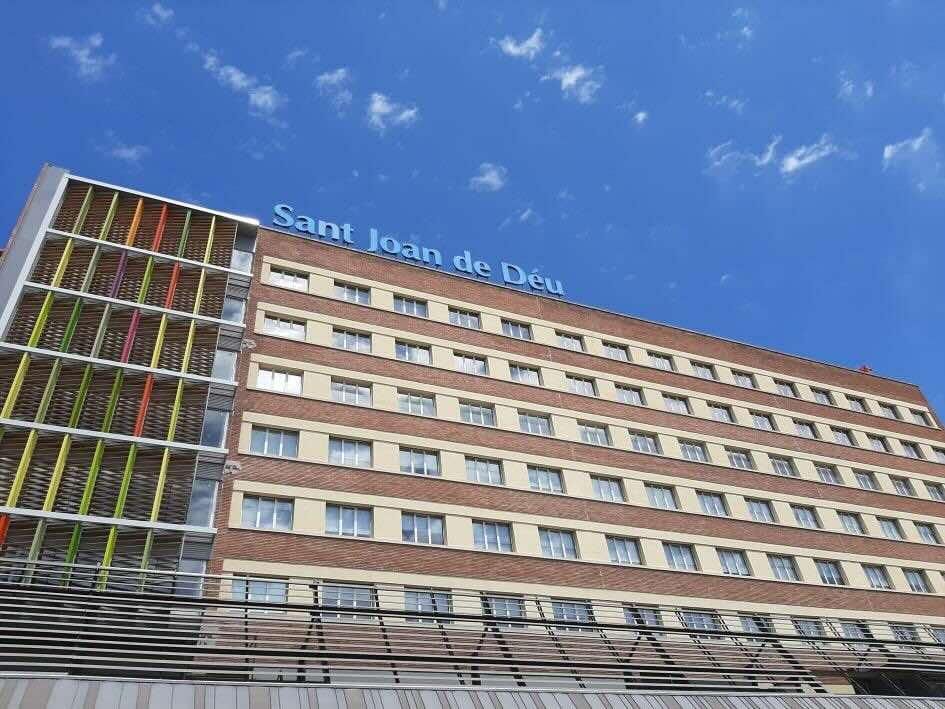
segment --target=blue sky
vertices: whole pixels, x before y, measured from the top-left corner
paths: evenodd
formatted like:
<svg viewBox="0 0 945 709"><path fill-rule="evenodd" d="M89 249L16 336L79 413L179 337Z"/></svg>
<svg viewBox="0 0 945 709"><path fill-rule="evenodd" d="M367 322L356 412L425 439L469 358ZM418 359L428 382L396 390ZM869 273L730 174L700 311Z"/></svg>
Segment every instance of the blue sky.
<svg viewBox="0 0 945 709"><path fill-rule="evenodd" d="M364 235L370 226L452 254L468 248L488 262L511 261L561 280L573 300L853 367L868 363L877 373L918 382L940 411L945 411L945 283L945 177L941 141L945 140L945 5L937 2L560 2L440 0L378 3L240 3L203 3L15 3L5 9L5 26L19 28L0 45L8 89L2 119L0 220L11 228L42 161L85 175L268 220L276 201L331 221L350 221Z"/></svg>

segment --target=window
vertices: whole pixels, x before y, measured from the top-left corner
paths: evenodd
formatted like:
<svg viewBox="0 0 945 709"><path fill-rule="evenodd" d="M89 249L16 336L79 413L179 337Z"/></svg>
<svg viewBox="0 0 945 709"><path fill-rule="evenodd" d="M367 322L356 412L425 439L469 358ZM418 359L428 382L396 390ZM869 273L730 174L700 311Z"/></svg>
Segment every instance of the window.
<svg viewBox="0 0 945 709"><path fill-rule="evenodd" d="M709 462L709 457L706 448L702 443L691 441L680 440L679 443L681 452L684 459L696 462Z"/></svg>
<svg viewBox="0 0 945 709"><path fill-rule="evenodd" d="M448 614L453 613L450 592L427 589L420 589L406 588L405 593L404 607L405 611L418 613L423 615L405 617L408 622L430 623L441 622L452 622L449 618L444 619L434 617L434 614Z"/></svg>
<svg viewBox="0 0 945 709"><path fill-rule="evenodd" d="M884 417L892 419L898 419L899 417L898 412L894 406L883 402L878 402L880 412Z"/></svg>
<svg viewBox="0 0 945 709"><path fill-rule="evenodd" d="M795 419L794 421L796 432L799 435L808 438L817 438L816 429L812 423Z"/></svg>
<svg viewBox="0 0 945 709"><path fill-rule="evenodd" d="M418 393L398 391L398 410L404 413L427 416L432 416L436 415L435 398L432 396Z"/></svg>
<svg viewBox="0 0 945 709"><path fill-rule="evenodd" d="M355 440L329 437L329 462L335 464L348 465L371 466L372 462L372 445L368 442Z"/></svg>
<svg viewBox="0 0 945 709"><path fill-rule="evenodd" d="M945 627L930 627L929 631L934 641L940 645L945 644Z"/></svg>
<svg viewBox="0 0 945 709"><path fill-rule="evenodd" d="M465 461L467 477L467 481L485 484L500 485L504 484L503 474L501 462L497 460L473 457L466 457Z"/></svg>
<svg viewBox="0 0 945 709"><path fill-rule="evenodd" d="M244 319L246 302L244 298L237 298L225 295L220 316L221 319L231 322L242 323Z"/></svg>
<svg viewBox="0 0 945 709"><path fill-rule="evenodd" d="M370 289L336 281L334 282L334 293L335 297L350 302L365 305L370 304Z"/></svg>
<svg viewBox="0 0 945 709"><path fill-rule="evenodd" d="M512 552L512 545L511 526L506 523L473 520L473 526L474 548L481 550L505 552Z"/></svg>
<svg viewBox="0 0 945 709"><path fill-rule="evenodd" d="M896 540L900 540L904 539L901 527L898 521L892 518L878 517L877 519L884 536L889 539Z"/></svg>
<svg viewBox="0 0 945 709"><path fill-rule="evenodd" d="M232 599L238 601L245 601L265 603L285 603L287 598L287 582L259 579L234 578L232 582Z"/></svg>
<svg viewBox="0 0 945 709"><path fill-rule="evenodd" d="M675 413L684 414L690 414L690 409L688 401L685 397L672 396L672 395L663 394L664 405L667 410Z"/></svg>
<svg viewBox="0 0 945 709"><path fill-rule="evenodd" d="M575 376L567 374L566 378L568 386L570 392L577 394L589 396L596 396L596 389L593 379Z"/></svg>
<svg viewBox="0 0 945 709"><path fill-rule="evenodd" d="M300 395L302 390L302 374L287 371L268 369L260 367L257 374L256 384L258 388L287 394Z"/></svg>
<svg viewBox="0 0 945 709"><path fill-rule="evenodd" d="M941 449L936 448L932 450L938 463L945 463L945 449Z"/></svg>
<svg viewBox="0 0 945 709"><path fill-rule="evenodd" d="M811 390L815 401L820 404L829 405L834 405L833 397L829 391L812 387Z"/></svg>
<svg viewBox="0 0 945 709"><path fill-rule="evenodd" d="M712 419L720 422L729 423L734 423L734 418L731 409L725 405L713 403L709 403L709 408Z"/></svg>
<svg viewBox="0 0 945 709"><path fill-rule="evenodd" d="M429 365L432 361L432 359L430 347L401 341L396 341L395 346L395 353L397 359L410 362Z"/></svg>
<svg viewBox="0 0 945 709"><path fill-rule="evenodd" d="M608 535L606 538L611 563L629 565L637 565L642 563L637 541L633 539Z"/></svg>
<svg viewBox="0 0 945 709"><path fill-rule="evenodd" d="M578 422L579 435L582 442L597 445L608 446L611 444L609 434L606 426L599 425L585 422Z"/></svg>
<svg viewBox="0 0 945 709"><path fill-rule="evenodd" d="M370 586L326 584L320 588L320 595L321 605L333 608L354 610L365 609L372 609L376 607L373 590ZM372 616L362 613L333 613L322 616L326 619L335 620L351 620L360 621L369 620Z"/></svg>
<svg viewBox="0 0 945 709"><path fill-rule="evenodd" d="M617 400L622 403L639 406L643 406L645 402L644 401L642 389L621 385L616 385L616 390Z"/></svg>
<svg viewBox="0 0 945 709"><path fill-rule="evenodd" d="M652 435L638 432L630 432L631 446L635 451L644 453L661 454L661 449L659 443L656 437Z"/></svg>
<svg viewBox="0 0 945 709"><path fill-rule="evenodd" d="M717 631L722 629L722 625L721 620L717 614L712 612L691 610L684 610L679 613L680 620L685 627L691 630L700 630Z"/></svg>
<svg viewBox="0 0 945 709"><path fill-rule="evenodd" d="M822 463L815 463L815 468L821 480L826 483L833 484L843 484L843 481L838 470L834 465Z"/></svg>
<svg viewBox="0 0 945 709"><path fill-rule="evenodd" d="M841 445L850 446L855 445L853 439L851 432L847 429L831 427L831 429L835 442Z"/></svg>
<svg viewBox="0 0 945 709"><path fill-rule="evenodd" d="M670 568L680 570L694 571L698 569L693 549L691 545L685 544L664 542L663 546L667 564Z"/></svg>
<svg viewBox="0 0 945 709"><path fill-rule="evenodd" d="M541 385L540 371L536 368L529 367L515 364L510 364L510 376L512 380L524 384Z"/></svg>
<svg viewBox="0 0 945 709"><path fill-rule="evenodd" d="M920 537L925 543L932 544L940 544L941 541L935 526L929 523L915 522L915 526Z"/></svg>
<svg viewBox="0 0 945 709"><path fill-rule="evenodd" d="M252 453L289 458L296 458L298 453L299 432L254 426L252 428L250 445Z"/></svg>
<svg viewBox="0 0 945 709"><path fill-rule="evenodd" d="M211 372L211 377L219 379L223 379L232 382L236 379L236 360L237 354L234 350L218 349L215 352Z"/></svg>
<svg viewBox="0 0 945 709"><path fill-rule="evenodd" d="M432 545L444 545L444 524L442 516L402 512L402 538L404 542Z"/></svg>
<svg viewBox="0 0 945 709"><path fill-rule="evenodd" d="M847 395L847 399L849 404L850 409L856 412L865 413L867 412L865 402L862 398L853 396Z"/></svg>
<svg viewBox="0 0 945 709"><path fill-rule="evenodd" d="M745 553L739 550L723 549L717 549L723 575L750 576L751 574Z"/></svg>
<svg viewBox="0 0 945 709"><path fill-rule="evenodd" d="M928 416L925 412L917 410L911 410L911 413L914 423L925 426L931 426L930 421Z"/></svg>
<svg viewBox="0 0 945 709"><path fill-rule="evenodd" d="M562 601L552 601L552 609L555 620L569 622L586 623L595 621L590 604L586 602Z"/></svg>
<svg viewBox="0 0 945 709"><path fill-rule="evenodd" d="M242 501L241 526L250 528L287 531L292 529L293 521L294 501L290 500L249 495L244 495Z"/></svg>
<svg viewBox="0 0 945 709"><path fill-rule="evenodd" d="M904 569L904 574L911 591L919 593L930 593L932 590L927 575L923 570L917 569Z"/></svg>
<svg viewBox="0 0 945 709"><path fill-rule="evenodd" d="M545 415L519 412L518 418L521 431L534 434L546 436L550 436L552 431L550 418Z"/></svg>
<svg viewBox="0 0 945 709"><path fill-rule="evenodd" d="M910 480L906 478L898 476L890 476L890 480L897 494L905 496L915 496L915 492Z"/></svg>
<svg viewBox="0 0 945 709"><path fill-rule="evenodd" d="M908 457L918 459L923 457L920 449L918 445L914 443L905 441L900 441L904 454Z"/></svg>
<svg viewBox="0 0 945 709"><path fill-rule="evenodd" d="M485 357L481 357L467 354L456 353L454 356L455 365L456 369L467 374L480 375L486 375L488 371L487 361Z"/></svg>
<svg viewBox="0 0 945 709"><path fill-rule="evenodd" d="M428 305L426 301L395 295L393 303L395 311L403 314L426 318L428 315Z"/></svg>
<svg viewBox="0 0 945 709"><path fill-rule="evenodd" d="M768 414L753 411L750 412L752 420L753 426L757 429L769 431L774 431L775 429L774 423L772 417Z"/></svg>
<svg viewBox="0 0 945 709"><path fill-rule="evenodd" d="M775 385L779 394L785 396L796 398L797 396L797 391L793 383L782 380L775 380Z"/></svg>
<svg viewBox="0 0 945 709"><path fill-rule="evenodd" d="M557 334L558 345L563 348L581 352L584 352L584 345L583 338L579 335L559 331Z"/></svg>
<svg viewBox="0 0 945 709"><path fill-rule="evenodd" d="M791 477L799 477L799 474L792 459L779 456L769 455L769 459L775 472L780 475Z"/></svg>
<svg viewBox="0 0 945 709"><path fill-rule="evenodd" d="M550 558L571 559L577 559L577 550L573 532L562 530L549 529L539 527L540 545L543 555Z"/></svg>
<svg viewBox="0 0 945 709"><path fill-rule="evenodd" d="M512 596L497 596L491 595L483 597L483 611L485 615L500 618L508 618L512 619L525 618L525 604L523 598ZM502 624L508 627L524 627L519 624Z"/></svg>
<svg viewBox="0 0 945 709"><path fill-rule="evenodd" d="M838 562L826 560L816 560L816 566L822 583L829 585L846 585L842 571Z"/></svg>
<svg viewBox="0 0 945 709"><path fill-rule="evenodd" d="M754 634L770 634L774 632L771 621L767 616L759 615L743 615L739 616L743 632Z"/></svg>
<svg viewBox="0 0 945 709"><path fill-rule="evenodd" d="M438 477L440 473L439 457L436 452L422 449L400 447L399 454L400 472L404 473L434 477Z"/></svg>
<svg viewBox="0 0 945 709"><path fill-rule="evenodd" d="M763 522L775 522L774 512L770 502L765 500L746 498L746 501L750 516L754 521Z"/></svg>
<svg viewBox="0 0 945 709"><path fill-rule="evenodd" d="M799 635L807 637L822 637L825 635L823 627L819 620L811 618L793 618L792 621Z"/></svg>
<svg viewBox="0 0 945 709"><path fill-rule="evenodd" d="M270 334L297 340L305 340L306 326L304 322L291 319L273 316L266 314L264 317L264 332Z"/></svg>
<svg viewBox="0 0 945 709"><path fill-rule="evenodd" d="M862 489L871 490L879 490L879 486L875 476L873 473L866 471L860 471L856 470L854 473L857 483Z"/></svg>
<svg viewBox="0 0 945 709"><path fill-rule="evenodd" d="M279 286L301 291L308 291L309 277L305 274L280 268L270 267L269 283L273 285Z"/></svg>
<svg viewBox="0 0 945 709"><path fill-rule="evenodd" d="M704 363L696 362L692 361L691 365L694 373L697 377L709 380L716 380L717 378L713 365Z"/></svg>
<svg viewBox="0 0 945 709"><path fill-rule="evenodd" d="M808 528L821 528L819 519L813 507L798 505L791 505L796 521L800 526Z"/></svg>
<svg viewBox="0 0 945 709"><path fill-rule="evenodd" d="M332 504L327 504L326 509L326 533L335 535L357 537L372 537L373 530L372 509Z"/></svg>
<svg viewBox="0 0 945 709"><path fill-rule="evenodd" d="M889 452L889 448L885 438L882 436L867 434L867 439L872 450L879 452Z"/></svg>
<svg viewBox="0 0 945 709"><path fill-rule="evenodd" d="M918 632L913 624L899 623L891 623L890 627L893 636L896 641L903 642L919 642L919 637Z"/></svg>
<svg viewBox="0 0 945 709"><path fill-rule="evenodd" d="M799 581L799 576L794 559L790 556L769 554L768 557L773 576L778 580L787 581Z"/></svg>
<svg viewBox="0 0 945 709"><path fill-rule="evenodd" d="M610 343L605 341L601 343L604 355L615 360L626 361L631 361L627 347L614 343Z"/></svg>
<svg viewBox="0 0 945 709"><path fill-rule="evenodd" d="M668 371L676 371L671 356L665 354L648 351L648 356L650 364L654 367Z"/></svg>
<svg viewBox="0 0 945 709"><path fill-rule="evenodd" d="M496 426L495 411L491 405L471 402L464 402L460 401L460 417L463 422L491 426Z"/></svg>
<svg viewBox="0 0 945 709"><path fill-rule="evenodd" d="M725 449L728 459L730 465L737 468L752 470L755 468L750 452L746 450L727 448Z"/></svg>
<svg viewBox="0 0 945 709"><path fill-rule="evenodd" d="M940 483L925 482L925 485L930 498L937 501L945 502L945 487Z"/></svg>
<svg viewBox="0 0 945 709"><path fill-rule="evenodd" d="M884 567L880 565L868 564L863 564L862 567L869 584L872 589L891 589L892 585L888 573Z"/></svg>
<svg viewBox="0 0 945 709"><path fill-rule="evenodd" d="M332 399L337 402L350 404L371 406L372 401L371 386L349 381L337 379L332 379L331 384L331 391Z"/></svg>
<svg viewBox="0 0 945 709"><path fill-rule="evenodd" d="M502 319L501 324L503 333L510 337L523 340L532 340L532 334L530 325L506 319Z"/></svg>
<svg viewBox="0 0 945 709"><path fill-rule="evenodd" d="M481 322L479 314L471 311L467 311L451 307L449 309L449 322L454 325L478 330L481 329Z"/></svg>
<svg viewBox="0 0 945 709"><path fill-rule="evenodd" d="M591 479L594 495L596 499L613 502L624 502L624 497L620 480L615 478L596 476L591 475Z"/></svg>
<svg viewBox="0 0 945 709"><path fill-rule="evenodd" d="M678 509L678 507L673 487L651 484L645 484L645 489L649 503L654 507L673 510Z"/></svg>
<svg viewBox="0 0 945 709"><path fill-rule="evenodd" d="M753 375L749 373L733 370L732 375L736 385L748 388L756 388L755 380Z"/></svg>
<svg viewBox="0 0 945 709"><path fill-rule="evenodd" d="M701 509L706 514L714 516L723 517L728 516L728 510L724 498L721 494L702 491L697 491L697 495Z"/></svg>
<svg viewBox="0 0 945 709"><path fill-rule="evenodd" d="M185 524L203 527L212 526L215 512L215 505L219 482L212 479L196 477L193 483Z"/></svg>
<svg viewBox="0 0 945 709"><path fill-rule="evenodd" d="M531 489L545 492L556 493L563 493L562 476L560 471L541 467L528 466L528 471L529 485Z"/></svg>
<svg viewBox="0 0 945 709"><path fill-rule="evenodd" d="M334 329L332 337L332 343L334 347L356 352L367 353L371 353L371 336L369 335L352 331L339 329Z"/></svg>
<svg viewBox="0 0 945 709"><path fill-rule="evenodd" d="M635 625L661 626L663 625L659 609L653 607L643 606L627 606L623 608L626 624Z"/></svg>
<svg viewBox="0 0 945 709"><path fill-rule="evenodd" d="M864 534L864 529L862 521L859 515L855 513L845 512L837 512L842 526L846 532L853 534Z"/></svg>

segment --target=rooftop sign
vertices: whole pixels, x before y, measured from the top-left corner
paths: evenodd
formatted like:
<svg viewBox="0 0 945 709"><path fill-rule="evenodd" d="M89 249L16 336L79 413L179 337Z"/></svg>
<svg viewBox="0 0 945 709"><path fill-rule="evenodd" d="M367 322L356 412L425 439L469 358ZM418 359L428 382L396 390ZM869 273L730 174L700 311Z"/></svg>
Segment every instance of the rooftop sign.
<svg viewBox="0 0 945 709"><path fill-rule="evenodd" d="M385 236L372 226L368 234L368 245L358 247L370 252L399 257L405 261L437 268L449 268L455 271L486 280L495 280L506 285L523 287L535 292L540 292L563 296L562 281L543 276L535 270L529 273L518 265L502 261L495 270L490 263L475 258L468 249L445 261L441 251L435 248L425 247L409 242L403 242L389 235ZM293 229L304 237L332 241L341 244L356 246L353 235L355 228L349 223L339 224L316 219L306 215L298 214L291 205L280 203L273 207L272 225Z"/></svg>

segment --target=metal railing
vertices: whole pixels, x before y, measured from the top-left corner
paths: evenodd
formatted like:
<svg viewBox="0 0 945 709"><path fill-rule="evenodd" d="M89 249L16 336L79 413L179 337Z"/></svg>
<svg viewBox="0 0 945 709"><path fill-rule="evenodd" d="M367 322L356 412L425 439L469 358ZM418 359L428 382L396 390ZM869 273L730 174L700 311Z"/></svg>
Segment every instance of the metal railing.
<svg viewBox="0 0 945 709"><path fill-rule="evenodd" d="M268 681L366 685L500 687L749 692L820 692L869 672L945 674L945 637L934 627L827 618L802 618L666 606L633 606L610 600L501 595L481 591L356 584L319 579L283 579L185 574L60 564L0 558L0 672L54 672L74 675L229 681Z"/></svg>

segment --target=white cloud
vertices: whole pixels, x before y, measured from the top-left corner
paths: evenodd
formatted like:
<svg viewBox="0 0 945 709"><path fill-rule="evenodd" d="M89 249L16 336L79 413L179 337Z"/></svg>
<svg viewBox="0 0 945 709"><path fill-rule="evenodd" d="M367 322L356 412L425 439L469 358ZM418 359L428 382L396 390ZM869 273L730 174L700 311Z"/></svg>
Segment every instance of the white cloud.
<svg viewBox="0 0 945 709"><path fill-rule="evenodd" d="M643 125L648 120L649 116L647 111L639 111L634 114L632 120L638 125Z"/></svg>
<svg viewBox="0 0 945 709"><path fill-rule="evenodd" d="M283 63L290 69L295 67L299 61L309 53L309 49L295 48L287 53Z"/></svg>
<svg viewBox="0 0 945 709"><path fill-rule="evenodd" d="M808 167L823 159L839 152L839 148L832 143L828 135L824 134L816 143L799 147L785 156L781 162L780 171L783 175L790 175Z"/></svg>
<svg viewBox="0 0 945 709"><path fill-rule="evenodd" d="M164 25L172 21L175 13L173 9L166 6L159 2L155 2L145 11L144 16L147 22L153 25L158 26Z"/></svg>
<svg viewBox="0 0 945 709"><path fill-rule="evenodd" d="M707 152L708 165L706 169L707 173L720 177L730 177L744 166L754 167L760 169L772 164L776 156L777 149L781 141L781 136L774 136L761 153L756 154L748 151L743 151L733 148L733 141L728 141L711 148Z"/></svg>
<svg viewBox="0 0 945 709"><path fill-rule="evenodd" d="M541 217L530 205L519 211L517 211L504 219L498 226L498 230L503 230L514 224L529 224L538 225L542 223Z"/></svg>
<svg viewBox="0 0 945 709"><path fill-rule="evenodd" d="M508 171L504 166L487 162L480 164L478 173L469 179L469 189L481 192L494 192L502 189L505 185L507 181Z"/></svg>
<svg viewBox="0 0 945 709"><path fill-rule="evenodd" d="M735 43L738 49L743 49L754 39L756 30L757 18L754 12L744 7L739 7L734 10L731 15L731 24L728 30L718 33L719 40L731 41Z"/></svg>
<svg viewBox="0 0 945 709"><path fill-rule="evenodd" d="M596 94L603 84L603 79L599 77L601 68L590 68L580 64L575 64L556 69L542 77L542 81L547 80L557 80L565 97L574 99L583 104L594 102Z"/></svg>
<svg viewBox="0 0 945 709"><path fill-rule="evenodd" d="M152 151L148 146L140 144L127 144L120 140L111 129L105 132L106 142L104 145L95 146L98 151L107 156L125 163L129 165L135 166Z"/></svg>
<svg viewBox="0 0 945 709"><path fill-rule="evenodd" d="M512 36L507 36L498 41L498 45L502 52L508 56L532 60L541 52L544 47L543 32L540 27L535 29L531 36L521 41L516 41Z"/></svg>
<svg viewBox="0 0 945 709"><path fill-rule="evenodd" d="M724 94L720 94L712 90L707 90L703 96L707 103L711 106L724 108L729 110L738 115L742 115L747 104L747 100L742 98L731 96Z"/></svg>
<svg viewBox="0 0 945 709"><path fill-rule="evenodd" d="M237 93L242 93L246 94L251 113L264 117L271 117L288 101L274 86L261 84L257 78L232 65L223 64L215 52L211 50L204 54L203 68L213 76L224 86Z"/></svg>
<svg viewBox="0 0 945 709"><path fill-rule="evenodd" d="M733 275L729 273L725 273L720 277L719 284L722 286L726 285L731 279Z"/></svg>
<svg viewBox="0 0 945 709"><path fill-rule="evenodd" d="M369 126L380 134L384 134L389 126L407 126L419 120L419 109L415 106L409 106L395 102L383 94L374 91L371 95L367 109L367 117Z"/></svg>
<svg viewBox="0 0 945 709"><path fill-rule="evenodd" d="M874 83L870 80L858 82L851 78L846 71L841 71L838 77L839 82L839 86L837 95L838 99L856 106L861 106L874 97L875 91Z"/></svg>
<svg viewBox="0 0 945 709"><path fill-rule="evenodd" d="M332 71L323 73L316 78L315 83L320 93L328 98L338 113L342 115L353 100L353 94L348 86L351 80L351 71L346 67L340 67Z"/></svg>
<svg viewBox="0 0 945 709"><path fill-rule="evenodd" d="M48 42L51 49L65 52L73 62L77 73L80 79L90 81L98 80L102 78L107 68L115 64L118 57L113 53L105 55L101 50L104 42L103 34L95 33L83 39L66 36L56 36L50 37Z"/></svg>
<svg viewBox="0 0 945 709"><path fill-rule="evenodd" d="M938 145L931 128L926 126L916 137L907 139L897 143L885 145L883 152L883 169L897 169L907 174L919 192L927 193L932 191L941 192L945 186L945 178Z"/></svg>

